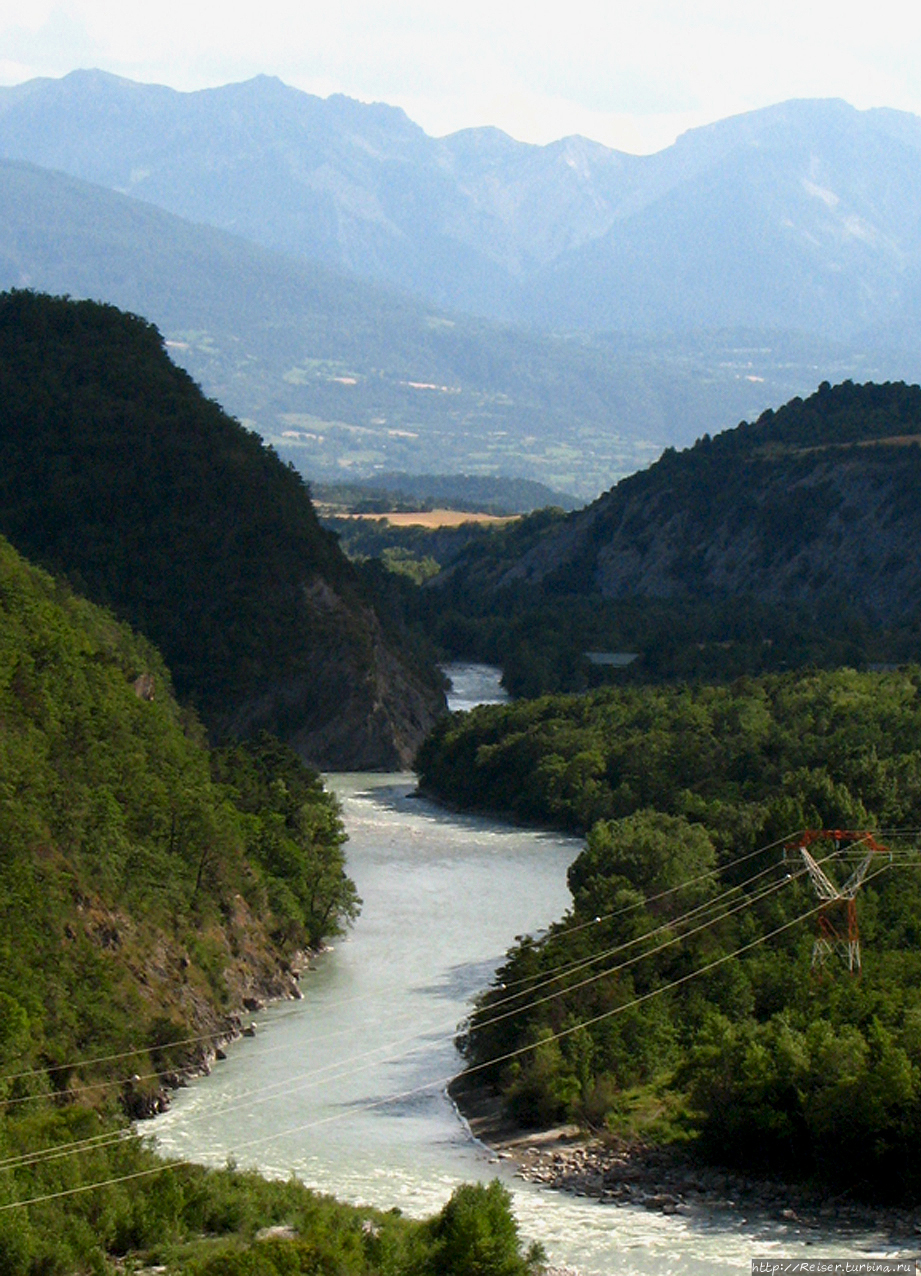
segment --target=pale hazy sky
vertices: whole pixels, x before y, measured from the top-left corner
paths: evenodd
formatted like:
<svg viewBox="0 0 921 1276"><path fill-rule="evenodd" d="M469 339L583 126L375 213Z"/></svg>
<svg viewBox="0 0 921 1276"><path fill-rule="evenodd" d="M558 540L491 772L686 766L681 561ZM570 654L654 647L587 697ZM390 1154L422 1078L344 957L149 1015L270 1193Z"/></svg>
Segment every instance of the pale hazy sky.
<svg viewBox="0 0 921 1276"><path fill-rule="evenodd" d="M794 97L841 97L858 107L886 105L921 114L921 10L905 0L863 0L595 0L462 0L210 0L0 0L0 83L13 84L37 76L60 76L75 68L95 66L134 79L193 90L268 73L322 97L334 92L398 105L434 136L472 125L495 124L521 140L544 142L576 131L623 150L638 152L661 149L688 127Z"/></svg>

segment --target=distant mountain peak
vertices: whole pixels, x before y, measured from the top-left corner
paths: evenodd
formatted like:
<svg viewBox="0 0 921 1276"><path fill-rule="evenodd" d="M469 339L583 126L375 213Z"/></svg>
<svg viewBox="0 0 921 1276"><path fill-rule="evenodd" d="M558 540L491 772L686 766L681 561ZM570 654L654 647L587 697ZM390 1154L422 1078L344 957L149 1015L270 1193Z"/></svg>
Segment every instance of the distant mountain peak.
<svg viewBox="0 0 921 1276"><path fill-rule="evenodd" d="M28 161L121 191L130 191L180 217L232 231L265 247L408 290L437 306L559 330L672 333L752 326L850 341L869 330L899 334L921 305L921 118L886 110L860 111L841 99L795 99L687 131L672 146L651 156L629 156L575 135L544 146L518 142L498 128L470 128L432 139L399 108L336 94L322 100L264 74L238 84L185 93L90 70L0 91L0 156Z"/></svg>

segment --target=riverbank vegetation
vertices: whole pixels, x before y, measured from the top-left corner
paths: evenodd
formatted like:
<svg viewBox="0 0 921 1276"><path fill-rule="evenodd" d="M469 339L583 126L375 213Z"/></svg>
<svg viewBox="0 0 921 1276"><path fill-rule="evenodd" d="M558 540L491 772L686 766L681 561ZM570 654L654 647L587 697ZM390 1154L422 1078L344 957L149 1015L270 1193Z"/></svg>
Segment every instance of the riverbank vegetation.
<svg viewBox="0 0 921 1276"><path fill-rule="evenodd" d="M211 753L195 718L173 700L168 672L154 647L20 558L8 544L0 541L0 697L3 800L0 866L0 942L4 956L0 977L0 1068L28 1074L2 1093L18 1098L45 1090L59 1092L110 1080L109 1069L69 1062L89 1056L120 1055L118 1074L155 1074L167 1066L166 1042L229 1030L227 1016L260 987L281 992L291 983L286 967L294 952L339 931L355 913L358 901L344 871L343 834L334 800L288 749L266 738Z"/></svg>
<svg viewBox="0 0 921 1276"><path fill-rule="evenodd" d="M514 584L497 595L484 594L449 579L404 596L401 615L433 644L442 660L479 660L502 668L503 684L513 697L534 698L550 693L583 692L607 685L630 686L693 680L728 683L738 678L812 666L834 670L844 665L861 669L919 659L921 646L916 620L882 626L842 599L773 604L748 598L682 599L612 599L562 592L545 595L525 584ZM605 652L630 654L630 664L603 663ZM413 551L417 556L426 552L424 541ZM594 663L589 653L602 653L602 662Z"/></svg>
<svg viewBox="0 0 921 1276"><path fill-rule="evenodd" d="M97 1276L150 1268L176 1276L533 1276L542 1257L538 1245L525 1250L510 1210L509 1194L499 1183L460 1186L438 1214L424 1222L403 1218L397 1208L387 1212L344 1205L307 1189L294 1180L279 1182L230 1167L220 1170L159 1159L134 1135L101 1125L97 1114L82 1107L4 1122L0 1130L3 1165L0 1169L0 1270L7 1276Z"/></svg>
<svg viewBox="0 0 921 1276"><path fill-rule="evenodd" d="M129 1128L126 1117L154 1112L185 1068L204 1065L222 1040L240 1030L237 1014L249 999L295 992L291 965L300 950L342 930L361 903L344 871L343 831L336 802L291 750L269 736L211 751L195 718L174 701L168 670L151 644L23 559L0 538L0 945L0 1272L5 1276L95 1276L152 1264L185 1276L310 1276L334 1272L344 1276L527 1276L539 1255L524 1254L503 1188L460 1187L439 1215L424 1223L336 1204L293 1183L270 1183L254 1174L163 1162Z"/></svg>
<svg viewBox="0 0 921 1276"><path fill-rule="evenodd" d="M568 1117L628 1138L679 1139L720 1160L872 1195L921 1196L916 1148L921 1129L921 879L912 831L921 827L921 673L865 674L841 670L744 679L727 686L638 687L486 707L444 721L418 755L423 787L457 806L508 813L523 821L587 832L586 847L569 870L572 910L540 943L526 938L511 951L492 988L480 997L463 1039L470 1080L489 1081L521 1124L549 1124ZM853 830L853 834L816 843L815 855L839 886L866 856L860 830L885 829L895 856L873 855L857 904L863 943L863 972L855 978L834 951L819 971L810 969L819 902L799 854L784 847L803 829Z"/></svg>

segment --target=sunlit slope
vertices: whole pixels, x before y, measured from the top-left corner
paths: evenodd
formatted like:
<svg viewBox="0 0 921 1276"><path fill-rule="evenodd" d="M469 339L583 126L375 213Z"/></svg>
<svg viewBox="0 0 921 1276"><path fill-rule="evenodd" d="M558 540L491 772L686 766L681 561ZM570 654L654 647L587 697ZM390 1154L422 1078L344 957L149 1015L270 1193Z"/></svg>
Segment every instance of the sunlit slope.
<svg viewBox="0 0 921 1276"><path fill-rule="evenodd" d="M210 756L199 724L175 702L163 660L148 641L25 561L0 537L0 749L4 799L0 806L0 1069L4 1099L137 1072L144 1078L130 1102L139 1108L160 1082L147 1075L207 1054L217 1034L230 1031L245 997L288 994L294 988L287 963L295 949L336 930L354 909L354 891L343 875L342 837L334 804L311 774L278 745ZM276 794L257 795L247 772L268 763L274 748L274 776L300 811L298 831ZM312 916L302 879L322 868L327 876L329 917Z"/></svg>

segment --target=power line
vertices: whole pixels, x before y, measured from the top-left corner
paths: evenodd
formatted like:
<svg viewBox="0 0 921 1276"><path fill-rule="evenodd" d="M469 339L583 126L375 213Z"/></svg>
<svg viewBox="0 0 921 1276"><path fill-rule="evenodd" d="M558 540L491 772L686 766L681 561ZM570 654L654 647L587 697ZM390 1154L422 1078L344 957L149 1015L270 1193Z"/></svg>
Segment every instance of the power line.
<svg viewBox="0 0 921 1276"><path fill-rule="evenodd" d="M569 935L623 915L636 909L661 900L715 876L719 876L747 861L793 839L801 830L797 830L792 833L705 872L695 877L660 892L607 914L599 916L571 927L566 926L564 922L558 923L556 929L552 928L537 942L543 944L563 933Z"/></svg>
<svg viewBox="0 0 921 1276"><path fill-rule="evenodd" d="M772 931L670 982L589 1019L550 1034L538 1042L529 1043L505 1054L465 1069L466 1076L522 1056L553 1040L561 1040L582 1029L616 1016L686 983L755 948L812 916L819 910L817 906L776 928ZM366 1111L448 1085L459 1074L453 1074L385 1098L355 1105L347 1112L340 1112L240 1143L237 1148L250 1148L283 1136L299 1133L344 1119L353 1114L356 1108ZM180 1168L184 1162L172 1161L159 1166L14 1202L0 1204L0 1213L71 1196Z"/></svg>
<svg viewBox="0 0 921 1276"><path fill-rule="evenodd" d="M734 908L725 910L690 930L672 936L662 944L638 954L624 962L609 968L575 985L569 985L547 996L519 1006L474 1025L475 1030L487 1027L494 1023L524 1012L535 1006L553 1000L635 964L647 957L674 946L692 935L696 934L745 909L752 907L793 880L794 875L789 875L780 882L774 884L753 897L744 897ZM324 1080L335 1080L352 1075L383 1063L397 1061L427 1048L431 1043L431 1033L436 1027L431 1025L420 1032L414 1033L397 1041L392 1041L352 1057L350 1065L354 1064L355 1059L369 1059L369 1063L358 1069L351 1066L343 1071L340 1063L332 1063L323 1068L302 1074L297 1089L311 1088ZM586 962L577 965L576 969L581 969L595 961L613 955L666 930L672 930L674 926L712 907L723 899L764 876L776 866L770 866L738 885L655 928ZM240 1110L240 1100L256 1095L249 1107L270 1101L280 1089L290 1094L294 1092L290 1076L275 1085L239 1094L227 1102L236 1110ZM83 1149L83 1140L72 1145L62 1144L49 1151L54 1157L80 1153ZM376 1058L380 1052L408 1042L416 1041L423 1036L425 1041L414 1049ZM531 993L549 985L560 977L559 972L525 991ZM451 1031L441 1040L453 1041L457 1034L457 1022L453 1021L443 1026ZM525 994L515 994L511 997L491 1003L491 1010L518 999ZM0 1164L0 1169L16 1167L19 1162L17 1158L12 1158L9 1165ZM575 973L574 969L562 967L563 973ZM347 1030L343 1030L324 1039L330 1039ZM692 880L700 881L706 874ZM27 1160L31 1160L31 1154L25 1154ZM663 893L659 893L655 898L661 898ZM739 858L749 859L751 855ZM215 1112L211 1109L209 1116Z"/></svg>
<svg viewBox="0 0 921 1276"><path fill-rule="evenodd" d="M487 1027L494 1023L526 1011L536 1006L566 995L584 986L613 974L663 950L672 947L693 935L701 932L735 914L757 904L803 874L802 870L796 874L788 874L782 881L773 884L752 897L745 897L733 908L725 910L690 930L671 937L662 944L638 954L624 962L600 972L577 984L568 986L535 1001L522 1005L474 1025L474 1030ZM366 1058L372 1061L360 1068L349 1067L342 1071L340 1064L334 1063L313 1072L301 1074L302 1083L297 1089L311 1088L323 1080L336 1080L351 1076L383 1063L398 1061L427 1048L431 1043L431 1034L435 1027L430 1025L423 1030L395 1042L390 1042L367 1051L349 1061L351 1066L357 1058ZM730 888L718 896L641 936L637 937L638 941L646 940L651 936L670 929L739 890L741 886ZM251 1106L269 1101L279 1089L284 1089L286 1093L292 1093L292 1077L287 1078L273 1086L235 1096L227 1102L238 1111L240 1107L240 1100L257 1094ZM50 1157L78 1154L90 1140L70 1144L62 1144L46 1151ZM414 1049L375 1059L375 1055L396 1045L417 1040L424 1036L424 1041ZM0 1163L0 1170L31 1162L33 1158L42 1154L24 1154L24 1159L11 1158L8 1164ZM560 976L557 974L526 991L532 992L546 986ZM517 994L491 1004L493 1008L519 998L522 994ZM766 869L754 875L741 885L746 885L764 876L771 869ZM635 941L630 941L606 953L603 957L631 946ZM441 1040L453 1040L456 1036L456 1024L452 1022L450 1034ZM570 969L564 973L576 973ZM333 1076L323 1076L332 1072ZM124 1137L120 1131L118 1138ZM101 1139L107 1136L94 1136ZM208 1115L213 1115L213 1108Z"/></svg>
<svg viewBox="0 0 921 1276"><path fill-rule="evenodd" d="M430 1026L399 1041L392 1041L352 1057L344 1070L338 1062L312 1072L302 1073L299 1078L287 1077L276 1085L238 1094L227 1100L224 1106L240 1112L241 1101L256 1096L246 1107L257 1106L272 1099L282 1089L286 1095L312 1088L324 1081L345 1079L384 1063L399 1061L432 1047L431 1033L437 1026ZM733 909L727 910L689 931L674 936L655 948L639 954L616 966L605 970L576 985L570 985L534 1002L505 1012L476 1027L484 1027L528 1010L533 1006L564 996L580 987L606 977L676 944L742 910L753 906L766 896L788 885L793 877L789 876L773 884L754 898L741 900ZM51 1150L54 1156L76 1155L85 1150L82 1144L62 1144ZM413 1049L375 1058L382 1051L407 1042L417 1041L420 1037L425 1039ZM439 1039L439 1044L455 1040L456 1024L452 1020L448 1035ZM219 1105L206 1113L209 1119L222 1110ZM356 1059L367 1059L371 1061L357 1068L353 1066ZM0 1165L0 1169L17 1167L13 1158L9 1165ZM697 912L697 908L688 911L688 917ZM764 875L759 873L752 880Z"/></svg>
<svg viewBox="0 0 921 1276"><path fill-rule="evenodd" d="M228 1040L228 1029L223 1029L203 1034L184 1037L103 1055L82 1058L63 1063L11 1073L0 1074L0 1084L40 1076L49 1076L55 1074L141 1056L155 1050L165 1050L208 1042L220 1043ZM562 923L535 942L541 945L564 934L569 935L582 931L659 901L708 879L718 876L796 836L794 832L665 890L631 903L612 912L569 927ZM125 1076L115 1081L92 1083L93 1089L120 1084L132 1078ZM2 1100L6 1103L29 1102L34 1096ZM344 1000L340 1004L369 999L365 994ZM58 1092L64 1094L81 1092L77 1088ZM157 1074L145 1074L144 1079L150 1079Z"/></svg>
<svg viewBox="0 0 921 1276"><path fill-rule="evenodd" d="M540 982L502 999L488 1003L493 1006L516 1000L568 974L575 973L642 942L663 931L669 930L698 913L708 910L721 901L775 870L776 865L771 865L750 878L699 904L684 913L667 920L651 930L643 933L590 957L578 959L558 967ZM523 977L509 984L501 983L494 986L498 991L526 983L537 975ZM558 932L554 937L564 941L572 932L567 930ZM619 915L609 913L609 917Z"/></svg>
<svg viewBox="0 0 921 1276"><path fill-rule="evenodd" d="M573 992L637 964L648 957L653 956L713 926L740 911L756 904L789 884L795 877L791 877L764 889L759 895L741 902L734 908L725 911L714 918L669 939L653 948L637 954L623 962L595 974L583 980L494 1017L481 1021L474 1019L471 1025L472 1031L477 1032L494 1024L520 1013L524 1013L540 1005Z"/></svg>
<svg viewBox="0 0 921 1276"><path fill-rule="evenodd" d="M227 1039L227 1031L223 1030L200 1035L187 1037L164 1043L157 1043L147 1047L138 1047L111 1054L81 1059L68 1063L48 1065L42 1068L32 1069L10 1074L0 1074L0 1083L19 1080L37 1076L46 1076L62 1071L74 1071L79 1068L136 1057L154 1050L166 1049L186 1045L197 1044L208 1041L219 1041Z"/></svg>

